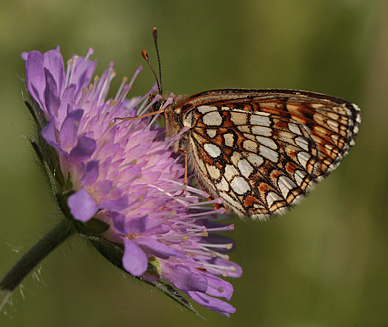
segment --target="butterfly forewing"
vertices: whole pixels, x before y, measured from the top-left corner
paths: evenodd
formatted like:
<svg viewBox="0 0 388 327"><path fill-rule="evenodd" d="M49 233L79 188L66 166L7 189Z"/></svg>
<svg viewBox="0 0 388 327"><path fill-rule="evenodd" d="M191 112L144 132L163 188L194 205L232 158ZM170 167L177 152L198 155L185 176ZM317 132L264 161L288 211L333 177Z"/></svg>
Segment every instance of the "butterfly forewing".
<svg viewBox="0 0 388 327"><path fill-rule="evenodd" d="M293 205L316 183L330 173L339 163L353 145L360 121L359 107L345 100L317 93L293 90L263 90L223 89L198 93L177 104L172 105L166 109L166 127L169 136L177 134L185 125L188 129L179 140L178 147L187 151L191 165L200 184L214 197L222 197L225 206L244 216L261 219L273 214L281 213L284 209Z"/></svg>

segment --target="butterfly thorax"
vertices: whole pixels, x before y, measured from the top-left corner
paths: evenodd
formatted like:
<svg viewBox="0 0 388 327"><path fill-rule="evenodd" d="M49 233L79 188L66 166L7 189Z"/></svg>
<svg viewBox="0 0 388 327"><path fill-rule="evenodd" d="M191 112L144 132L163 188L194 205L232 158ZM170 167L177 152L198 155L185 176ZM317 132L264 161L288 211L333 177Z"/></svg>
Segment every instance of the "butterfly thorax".
<svg viewBox="0 0 388 327"><path fill-rule="evenodd" d="M164 109L164 113L166 133L167 137L170 138L175 136L180 133L185 126L189 129L193 128L192 122L187 119L185 114L182 112L182 108L180 104L185 101L186 97L182 96L174 98L172 104L168 106ZM174 151L177 152L180 150L186 150L184 145L186 138L185 133L183 133L178 141L174 145Z"/></svg>

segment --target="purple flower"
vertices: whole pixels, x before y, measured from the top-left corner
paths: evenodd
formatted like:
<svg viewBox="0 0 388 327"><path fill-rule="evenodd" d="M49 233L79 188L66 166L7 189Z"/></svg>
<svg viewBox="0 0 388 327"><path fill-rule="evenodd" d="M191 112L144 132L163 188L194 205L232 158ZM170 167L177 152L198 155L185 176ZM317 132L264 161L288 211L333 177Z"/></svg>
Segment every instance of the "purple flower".
<svg viewBox="0 0 388 327"><path fill-rule="evenodd" d="M113 62L100 78L91 79L97 63L88 59L94 51L90 48L85 58L74 56L68 61L66 71L60 50L56 48L45 53L34 51L22 54L26 64L26 79L29 93L44 114L47 123L42 126L41 134L46 142L56 150L61 176L60 188L73 220L86 223L93 219L104 222L109 228L97 236L106 242L122 249L122 266L126 271L151 283L158 280L168 281L199 304L228 316L235 311L233 307L219 298L229 300L233 292L233 286L218 276L240 277L242 270L238 265L229 261L228 253L232 250L234 244L231 240L218 236L212 232L234 230L232 225L227 226L208 221L225 210L206 206L206 204L221 203L220 198L210 201L202 200L207 194L183 183L184 167L180 156L172 152L171 146L177 138L165 140L165 131L146 119L115 121L117 117L133 117L142 114L160 97L156 96L151 104L147 104L150 95L156 91L155 87L142 97L129 100L125 98L141 68L137 70L129 84L125 78L115 98L106 100L111 81L115 75Z"/></svg>

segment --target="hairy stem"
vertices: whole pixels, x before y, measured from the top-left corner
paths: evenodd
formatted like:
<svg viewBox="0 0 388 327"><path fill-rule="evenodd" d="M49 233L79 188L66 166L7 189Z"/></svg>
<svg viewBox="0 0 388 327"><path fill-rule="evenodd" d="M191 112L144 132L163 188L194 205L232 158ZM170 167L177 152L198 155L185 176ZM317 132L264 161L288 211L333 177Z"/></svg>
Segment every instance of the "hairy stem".
<svg viewBox="0 0 388 327"><path fill-rule="evenodd" d="M75 230L72 225L72 222L67 219L63 219L51 230L20 258L17 262L0 282L0 311L11 295L14 290L19 286L22 281L44 258L73 234Z"/></svg>

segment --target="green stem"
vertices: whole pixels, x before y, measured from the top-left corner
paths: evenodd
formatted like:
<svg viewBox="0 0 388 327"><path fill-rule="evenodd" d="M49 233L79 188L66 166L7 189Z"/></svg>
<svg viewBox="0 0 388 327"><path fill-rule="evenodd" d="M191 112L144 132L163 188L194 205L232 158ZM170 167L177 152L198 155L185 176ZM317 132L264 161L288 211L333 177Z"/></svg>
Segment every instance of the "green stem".
<svg viewBox="0 0 388 327"><path fill-rule="evenodd" d="M23 255L0 282L0 311L12 293L22 281L44 258L73 234L75 230L72 226L72 222L67 219L63 219L27 252Z"/></svg>

